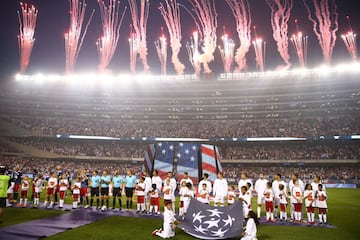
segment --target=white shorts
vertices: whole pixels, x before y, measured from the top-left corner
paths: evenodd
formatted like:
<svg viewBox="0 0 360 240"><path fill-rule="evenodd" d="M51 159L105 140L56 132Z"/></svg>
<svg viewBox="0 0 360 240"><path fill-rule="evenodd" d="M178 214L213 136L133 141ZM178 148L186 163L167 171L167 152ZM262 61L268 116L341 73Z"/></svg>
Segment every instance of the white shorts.
<svg viewBox="0 0 360 240"><path fill-rule="evenodd" d="M265 199L263 195L260 196L260 194L257 198L257 204L264 204L265 203Z"/></svg>
<svg viewBox="0 0 360 240"><path fill-rule="evenodd" d="M224 204L225 202L225 196L219 195L215 195L214 200L215 205L217 203Z"/></svg>
<svg viewBox="0 0 360 240"><path fill-rule="evenodd" d="M248 207L243 206L243 217L246 218L248 217L249 209Z"/></svg>

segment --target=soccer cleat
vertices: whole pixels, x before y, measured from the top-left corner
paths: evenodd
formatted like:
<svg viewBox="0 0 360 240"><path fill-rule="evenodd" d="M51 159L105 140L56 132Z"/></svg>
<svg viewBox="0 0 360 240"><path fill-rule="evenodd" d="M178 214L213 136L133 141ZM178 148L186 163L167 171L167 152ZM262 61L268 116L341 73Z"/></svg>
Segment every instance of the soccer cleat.
<svg viewBox="0 0 360 240"><path fill-rule="evenodd" d="M156 236L156 233L159 232L159 229L155 229L152 233L153 236Z"/></svg>

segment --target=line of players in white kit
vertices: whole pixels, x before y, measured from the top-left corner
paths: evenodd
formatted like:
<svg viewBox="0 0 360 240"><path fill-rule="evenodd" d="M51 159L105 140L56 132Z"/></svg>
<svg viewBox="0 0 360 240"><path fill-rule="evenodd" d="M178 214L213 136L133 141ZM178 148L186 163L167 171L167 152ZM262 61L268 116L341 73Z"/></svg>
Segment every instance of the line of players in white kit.
<svg viewBox="0 0 360 240"><path fill-rule="evenodd" d="M204 174L202 179L199 183L197 189L195 189L192 181L185 172L183 177L180 181L180 185L178 190L180 201L178 212L180 216L184 216L190 203L190 199L195 197L201 202L209 204L212 199L215 205L220 206L224 206L225 202L229 205L233 204L237 198L243 202L244 217L247 217L248 213L252 208L251 201L254 190L257 196L257 215L260 219L262 206L264 205L266 214L266 221L274 221L277 216L280 221L288 221L288 208L290 212L290 221L301 222L303 206L305 205L307 216L307 221L310 225L315 223L315 211L317 208L319 223L327 224L327 196L325 186L321 184L319 177L315 176L313 182L305 185L303 181L299 179L297 174L293 174L291 179L287 185L281 178L281 174L276 174L274 180L270 183L261 172L254 186L245 173L241 173L241 178L238 183L239 194L237 195L233 186L228 186L227 180L219 172L213 184L207 179L208 175ZM175 209L175 191L177 188L177 183L171 172L163 181L157 174L155 170L152 177L148 176L144 172L134 187L134 192L137 197L137 204L136 208L138 212L146 212L150 214L160 214L160 198L162 197L164 201L164 207L169 201L173 205L172 209ZM54 202L53 196L57 189L59 193L59 208L63 207L65 195L70 186L70 182L65 174L58 176L54 173L50 177L47 182L45 205L53 208ZM77 208L78 202L84 203L80 199L87 199L84 205L88 205L88 196L97 198L99 194L92 196L87 189L100 186L92 186L95 182L90 180L89 185L83 186L81 179L77 179L71 186L73 201L73 208ZM34 195L34 205L38 206L44 182L43 178L34 178L32 184ZM27 192L30 185L30 180L26 175L21 182L21 194L18 206L26 206L27 202ZM119 187L114 185L114 190L121 187L126 182L120 179ZM121 207L121 192L114 197L118 198ZM113 178L115 179L118 174L115 174ZM132 207L127 204L127 208Z"/></svg>
<svg viewBox="0 0 360 240"><path fill-rule="evenodd" d="M310 225L315 224L315 211L317 208L319 224L327 224L327 195L325 187L320 181L319 177L315 175L313 182L304 184L304 182L298 178L298 174L293 174L291 179L287 185L281 178L281 174L276 174L274 180L271 182L264 178L264 176L261 172L253 187L251 180L249 180L244 172L238 184L240 191L239 200L242 200L244 204L244 217L252 206L247 203L250 202L249 195L251 199L252 189L257 193L257 217L261 218L261 211L263 204L265 207L265 220L275 222L275 217L284 222L288 221L288 208L290 213L290 222L302 223L303 206L305 206L307 217L307 223Z"/></svg>

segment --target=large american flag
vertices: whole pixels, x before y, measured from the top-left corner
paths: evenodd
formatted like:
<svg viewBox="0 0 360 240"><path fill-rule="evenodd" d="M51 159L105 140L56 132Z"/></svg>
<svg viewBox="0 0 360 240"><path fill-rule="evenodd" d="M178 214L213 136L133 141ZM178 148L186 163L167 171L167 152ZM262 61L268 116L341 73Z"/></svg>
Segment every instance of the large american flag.
<svg viewBox="0 0 360 240"><path fill-rule="evenodd" d="M207 173L209 176L208 180L213 181L217 178L217 170L218 172L216 160L217 162L217 160L215 156L216 154L213 145L203 144L201 146L202 167L202 174Z"/></svg>
<svg viewBox="0 0 360 240"><path fill-rule="evenodd" d="M142 170L147 172L150 173L152 172L153 168L154 161L156 149L156 145L154 144L148 144L145 152L144 163L142 169Z"/></svg>
<svg viewBox="0 0 360 240"><path fill-rule="evenodd" d="M188 143L180 143L179 142L177 158L178 156L177 170L178 178L179 180L184 172L188 172L189 177L191 178L194 184L198 184L199 172L199 164L198 166L199 161L198 156L199 148L198 144Z"/></svg>
<svg viewBox="0 0 360 240"><path fill-rule="evenodd" d="M215 157L217 161L217 165L218 169L219 172L223 172L223 170L220 161L221 163L221 156L220 154L217 146L215 146Z"/></svg>
<svg viewBox="0 0 360 240"><path fill-rule="evenodd" d="M161 142L157 145L154 163L154 170L158 170L158 174L162 179L166 178L168 172L173 172L174 154L174 145L173 143L165 142Z"/></svg>

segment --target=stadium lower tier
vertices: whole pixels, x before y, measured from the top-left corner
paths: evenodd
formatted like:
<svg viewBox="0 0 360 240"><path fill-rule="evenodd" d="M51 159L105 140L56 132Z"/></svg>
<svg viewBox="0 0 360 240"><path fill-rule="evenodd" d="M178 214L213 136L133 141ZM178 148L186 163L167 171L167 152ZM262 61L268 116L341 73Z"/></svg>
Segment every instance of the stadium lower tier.
<svg viewBox="0 0 360 240"><path fill-rule="evenodd" d="M270 180L274 179L275 174L280 173L285 181L290 181L292 173L298 173L300 178L307 182L311 182L314 176L319 176L324 183L360 184L360 166L359 162L355 163L342 163L341 161L330 163L320 163L314 159L314 161L305 163L300 161L289 163L273 163L269 162L257 163L222 162L224 176L232 186L238 183L241 173L245 173L255 182L260 173L264 173L265 177ZM45 177L49 176L49 172L54 172L60 165L64 173L68 173L72 178L76 177L78 172L81 170L91 173L93 170L97 170L101 173L105 169L112 175L115 171L119 171L121 175L126 175L127 170L132 169L137 177L141 176L143 161L86 160L72 159L71 157L59 159L36 158L13 156L8 156L2 155L0 158L0 165L5 165L9 170L13 170L18 166L20 170L25 174L32 174L35 170Z"/></svg>
<svg viewBox="0 0 360 240"><path fill-rule="evenodd" d="M319 140L313 141L261 142L222 143L217 143L222 160L235 161L240 160L244 162L251 162L257 160L285 161L292 160L360 160L360 140ZM15 154L26 153L32 155L35 151L37 156L41 156L48 153L53 154L58 158L65 157L75 157L79 159L94 158L99 158L104 159L108 158L129 159L143 159L147 146L145 142L127 143L116 141L104 141L69 139L43 138L29 137L27 138L16 138L0 139L0 153Z"/></svg>

